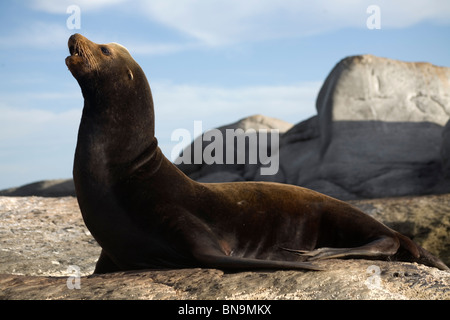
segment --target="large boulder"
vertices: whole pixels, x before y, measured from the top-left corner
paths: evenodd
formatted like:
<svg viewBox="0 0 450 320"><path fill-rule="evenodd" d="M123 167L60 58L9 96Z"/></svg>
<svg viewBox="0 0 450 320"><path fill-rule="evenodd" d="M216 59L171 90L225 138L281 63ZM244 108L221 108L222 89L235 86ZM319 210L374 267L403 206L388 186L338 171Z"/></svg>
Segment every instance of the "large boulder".
<svg viewBox="0 0 450 320"><path fill-rule="evenodd" d="M448 191L448 184L442 181L442 163L440 153L443 127L449 119L450 111L450 68L439 67L428 63L411 63L376 57L371 55L348 57L338 63L327 78L317 98L318 121L320 136L318 141L320 162L314 176L298 175L297 184L309 186L339 196L345 192L345 197L368 198L417 194L424 194ZM328 191L329 186L334 186L335 191Z"/></svg>

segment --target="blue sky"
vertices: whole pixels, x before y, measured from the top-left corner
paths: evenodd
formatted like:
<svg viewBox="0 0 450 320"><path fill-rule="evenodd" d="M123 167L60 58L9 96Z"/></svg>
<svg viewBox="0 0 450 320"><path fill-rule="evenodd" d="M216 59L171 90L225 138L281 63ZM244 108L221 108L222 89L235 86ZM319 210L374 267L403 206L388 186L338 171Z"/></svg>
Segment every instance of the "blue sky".
<svg viewBox="0 0 450 320"><path fill-rule="evenodd" d="M193 121L202 120L204 130L230 123L254 114L260 114L281 119L295 124L315 114L315 98L322 83L335 64L346 56L366 53L408 61L426 61L437 65L450 67L450 1L428 0L369 1L359 0L330 1L270 0L132 0L64 1L29 0L25 1L0 1L0 189L21 185L39 180L71 177L74 150L83 101L78 85L65 66L64 59L68 55L67 38L77 31L97 43L117 42L127 47L146 73L154 96L156 119L156 133L163 151L169 158L176 141L171 141L170 136L175 129L184 128L193 132ZM71 14L66 11L71 4L80 7L80 29L70 30L66 24ZM377 5L380 10L380 29L368 29L366 21L374 13L366 11L370 5Z"/></svg>

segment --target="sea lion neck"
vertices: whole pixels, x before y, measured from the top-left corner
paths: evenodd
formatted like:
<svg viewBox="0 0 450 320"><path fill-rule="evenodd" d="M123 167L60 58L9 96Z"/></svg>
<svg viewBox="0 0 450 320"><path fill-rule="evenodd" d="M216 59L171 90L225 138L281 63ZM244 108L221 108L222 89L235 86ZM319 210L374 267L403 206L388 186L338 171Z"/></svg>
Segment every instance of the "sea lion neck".
<svg viewBox="0 0 450 320"><path fill-rule="evenodd" d="M74 35L69 40L69 50L71 54L65 61L80 86L84 99L83 112L78 134L78 140L75 160L78 166L89 167L89 171L96 171L105 174L112 168L134 167L144 159L150 160L156 157L153 153L158 152L157 141L154 135L154 114L152 93L146 77L143 71L125 48L117 44L99 45L79 35Z"/></svg>
<svg viewBox="0 0 450 320"><path fill-rule="evenodd" d="M100 85L100 90L96 90L94 94L83 92L85 100L78 136L77 156L88 162L94 162L96 167L100 165L111 167L134 167L136 162L141 162L144 153L148 159L153 158L158 146L154 133L154 113L151 93L148 85L136 86L136 90L112 90L106 85Z"/></svg>

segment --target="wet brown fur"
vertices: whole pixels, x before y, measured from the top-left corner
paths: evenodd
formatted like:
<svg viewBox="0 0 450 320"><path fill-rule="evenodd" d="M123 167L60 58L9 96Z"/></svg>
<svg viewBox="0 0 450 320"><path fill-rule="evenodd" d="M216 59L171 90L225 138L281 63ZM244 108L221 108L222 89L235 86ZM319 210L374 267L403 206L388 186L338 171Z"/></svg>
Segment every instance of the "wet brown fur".
<svg viewBox="0 0 450 320"><path fill-rule="evenodd" d="M203 184L192 180L165 158L158 146L154 133L154 116L152 95L144 73L125 48L116 44L100 45L94 43L77 33L69 39L70 55L65 62L81 87L85 102L79 130L73 170L78 200L85 223L103 249L95 271L99 273L133 269L203 267L241 270L248 269L299 269L320 270L312 261L331 258L360 258L413 261L444 269L448 268L441 261L407 238L346 203L301 187L274 183L252 182Z"/></svg>

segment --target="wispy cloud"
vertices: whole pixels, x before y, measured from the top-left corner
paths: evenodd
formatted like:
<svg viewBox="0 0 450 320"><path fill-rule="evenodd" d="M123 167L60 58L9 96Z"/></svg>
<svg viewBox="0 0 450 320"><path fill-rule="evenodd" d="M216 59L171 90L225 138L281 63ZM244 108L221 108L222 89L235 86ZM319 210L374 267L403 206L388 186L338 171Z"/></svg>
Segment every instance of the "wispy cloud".
<svg viewBox="0 0 450 320"><path fill-rule="evenodd" d="M94 1L84 0L64 0L60 1L34 0L31 5L34 9L51 13L59 14L66 13L67 7L74 4L78 5L82 12L94 11L112 7L123 9L124 14L137 14L146 16L150 20L175 30L207 46L215 46L230 45L243 42L250 42L289 37L299 37L334 31L345 28L366 28L366 21L369 15L367 11L368 6L375 3L371 0L345 0L337 1L321 0L313 1L281 0L277 1L269 0L182 0L159 0L145 1L115 0L111 1L101 0ZM414 1L404 0L391 1L387 0L378 0L375 4L380 7L382 28L404 28L426 20L446 24L450 24L450 2L446 0L418 0ZM152 44L142 45L141 50L152 54L169 53L186 49L185 44Z"/></svg>
<svg viewBox="0 0 450 320"><path fill-rule="evenodd" d="M181 2L176 0L154 0L142 2L143 11L152 19L212 46L233 44L245 41L258 41L276 38L305 36L349 27L358 28L365 28L368 15L366 9L374 1L360 0L352 0L334 1L320 0L312 2L291 0L274 1L270 0L219 0L215 1L203 0L186 0ZM450 2L443 0L421 0L412 2L408 0L391 1L381 0L376 3L380 8L383 28L406 27L425 20L437 21L443 23L450 23Z"/></svg>
<svg viewBox="0 0 450 320"><path fill-rule="evenodd" d="M152 85L152 89L155 103L155 109L160 115L170 117L174 114L183 119L192 117L192 110L195 109L196 120L213 117L223 124L224 116L235 122L239 117L244 117L258 113L274 117L278 117L290 122L295 123L315 113L315 100L322 82L308 82L290 85L274 86L250 86L231 88L209 86L183 85L159 82Z"/></svg>
<svg viewBox="0 0 450 320"><path fill-rule="evenodd" d="M74 4L79 6L82 14L86 12L99 11L103 9L114 8L122 11L124 15L140 15L188 37L188 40L180 38L177 42L163 43L147 43L140 41L140 46L135 46L135 52L152 55L166 54L193 49L201 49L205 47L227 46L243 43L248 43L282 38L310 36L346 28L366 28L366 21L369 15L367 11L368 6L374 4L372 0L345 0L337 1L321 0L313 1L281 0L277 1L269 0L182 0L134 0L99 0L95 1L83 0L65 0L59 1L35 0L30 5L33 9L54 14L65 14L68 7ZM379 0L375 4L381 9L381 28L404 28L423 21L429 21L446 24L450 24L450 2L446 0L399 0L395 1ZM19 37L7 39L24 42L28 40L35 44L46 44L53 39L66 38L70 32L61 25L56 26L44 25L30 28L31 32L24 40Z"/></svg>
<svg viewBox="0 0 450 320"><path fill-rule="evenodd" d="M29 3L33 9L50 13L59 14L63 14L67 13L67 8L72 5L76 5L80 7L84 11L90 11L99 10L103 8L118 5L118 4L127 2L129 0L61 0L57 1L41 0L34 0Z"/></svg>

